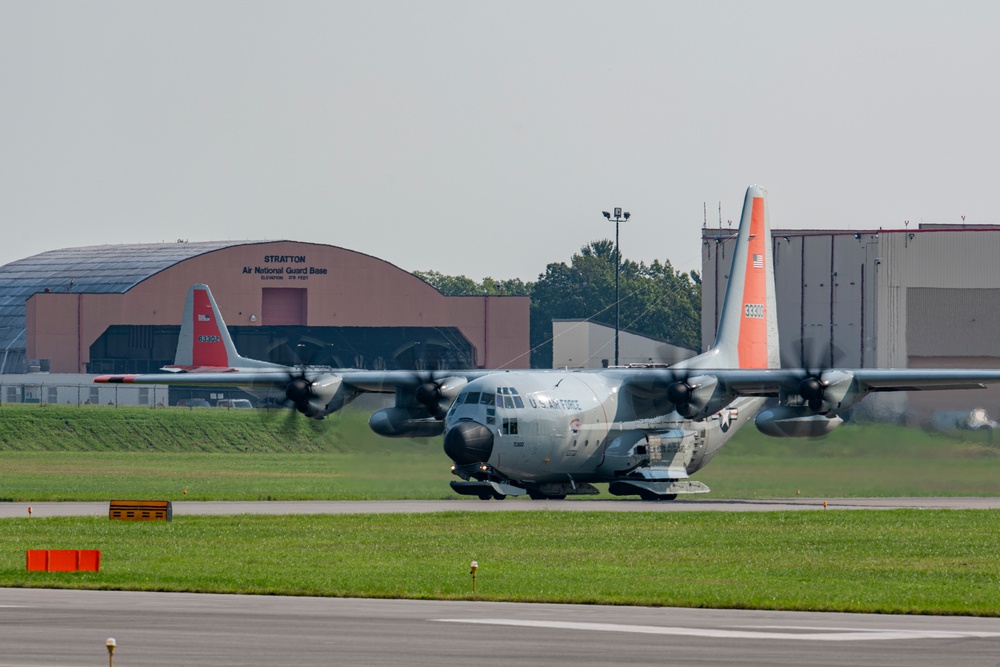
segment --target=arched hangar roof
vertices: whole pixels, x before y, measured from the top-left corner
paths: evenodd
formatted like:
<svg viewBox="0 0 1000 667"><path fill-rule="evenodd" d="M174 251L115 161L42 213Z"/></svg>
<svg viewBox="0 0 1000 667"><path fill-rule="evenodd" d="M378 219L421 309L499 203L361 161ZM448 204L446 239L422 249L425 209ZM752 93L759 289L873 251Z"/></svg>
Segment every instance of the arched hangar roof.
<svg viewBox="0 0 1000 667"><path fill-rule="evenodd" d="M124 293L139 282L178 263L199 255L234 246L264 242L258 241L218 241L104 245L69 248L48 251L0 266L0 351L25 350L25 302L33 294L46 291L65 293Z"/></svg>

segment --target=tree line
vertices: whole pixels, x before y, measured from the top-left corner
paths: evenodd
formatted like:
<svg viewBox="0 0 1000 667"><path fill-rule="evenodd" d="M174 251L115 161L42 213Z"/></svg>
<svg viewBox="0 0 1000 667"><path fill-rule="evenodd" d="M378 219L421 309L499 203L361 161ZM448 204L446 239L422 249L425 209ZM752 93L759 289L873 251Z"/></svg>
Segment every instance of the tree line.
<svg viewBox="0 0 1000 667"><path fill-rule="evenodd" d="M530 313L531 366L535 368L552 368L551 320L556 319L587 319L614 327L615 321L615 250L613 242L605 239L589 242L567 262L550 263L535 282L526 282L519 279L498 280L488 277L479 282L464 276L448 276L435 271L414 271L415 275L448 296L529 296L531 300ZM623 259L620 270L620 325L622 329L667 340L673 344L696 350L701 348L701 277L695 270L685 273L674 269L669 260L655 260L650 264Z"/></svg>

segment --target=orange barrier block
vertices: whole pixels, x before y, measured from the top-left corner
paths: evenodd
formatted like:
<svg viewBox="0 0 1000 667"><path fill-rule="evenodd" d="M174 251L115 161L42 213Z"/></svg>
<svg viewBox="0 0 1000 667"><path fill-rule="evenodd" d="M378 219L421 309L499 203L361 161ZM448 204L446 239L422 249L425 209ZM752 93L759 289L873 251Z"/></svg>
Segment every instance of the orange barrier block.
<svg viewBox="0 0 1000 667"><path fill-rule="evenodd" d="M48 550L27 550L27 571L47 571L48 557Z"/></svg>
<svg viewBox="0 0 1000 667"><path fill-rule="evenodd" d="M70 572L79 570L78 565L79 555L77 550L48 550L48 560L47 571L52 572Z"/></svg>
<svg viewBox="0 0 1000 667"><path fill-rule="evenodd" d="M28 550L26 554L27 571L65 572L80 571L100 571L100 550Z"/></svg>
<svg viewBox="0 0 1000 667"><path fill-rule="evenodd" d="M79 554L78 569L81 571L89 571L100 572L100 566L101 550L81 550L77 553Z"/></svg>

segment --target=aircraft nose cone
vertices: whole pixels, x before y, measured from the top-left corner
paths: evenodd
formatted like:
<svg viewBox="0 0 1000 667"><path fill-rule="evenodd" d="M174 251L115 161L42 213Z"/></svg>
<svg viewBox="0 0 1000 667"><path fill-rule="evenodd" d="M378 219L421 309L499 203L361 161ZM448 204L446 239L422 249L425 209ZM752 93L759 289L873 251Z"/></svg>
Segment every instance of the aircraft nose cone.
<svg viewBox="0 0 1000 667"><path fill-rule="evenodd" d="M461 421L446 432L444 442L444 452L457 464L462 465L488 461L493 449L493 434L486 426L473 421Z"/></svg>

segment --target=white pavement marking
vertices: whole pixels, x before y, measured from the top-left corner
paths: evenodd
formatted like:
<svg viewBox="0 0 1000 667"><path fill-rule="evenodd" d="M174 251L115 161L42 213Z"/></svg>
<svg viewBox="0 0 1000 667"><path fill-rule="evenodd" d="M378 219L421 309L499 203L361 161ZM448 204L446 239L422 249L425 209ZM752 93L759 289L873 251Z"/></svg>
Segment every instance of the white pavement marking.
<svg viewBox="0 0 1000 667"><path fill-rule="evenodd" d="M926 630L856 630L844 631L828 629L802 628L813 632L784 632L675 627L574 622L523 620L510 619L432 619L438 622L459 623L589 631L617 632L730 639L832 641L908 640L923 639L1000 638L1000 632L957 632Z"/></svg>

